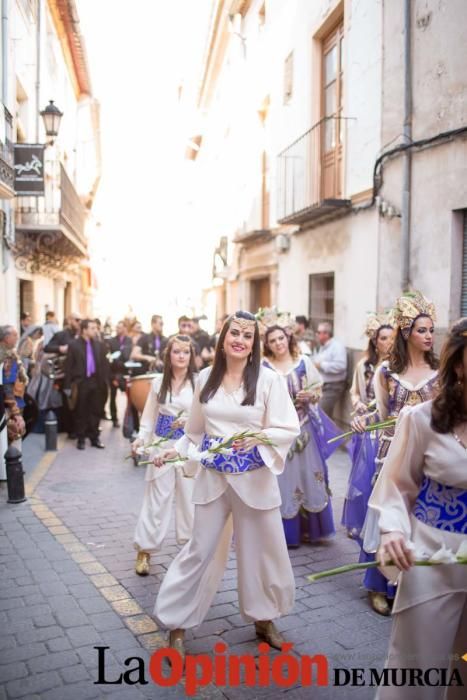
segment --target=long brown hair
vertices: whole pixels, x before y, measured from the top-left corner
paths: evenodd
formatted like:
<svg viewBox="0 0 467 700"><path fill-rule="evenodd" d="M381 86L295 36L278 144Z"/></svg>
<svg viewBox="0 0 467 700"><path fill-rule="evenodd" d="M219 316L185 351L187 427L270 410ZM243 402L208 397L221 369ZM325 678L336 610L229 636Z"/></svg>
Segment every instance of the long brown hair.
<svg viewBox="0 0 467 700"><path fill-rule="evenodd" d="M409 364L408 342L403 336L401 329L398 327L389 357L389 371L399 374L403 373L407 368ZM433 349L430 350L423 353L425 360L431 369L437 369L439 365L439 361L435 355ZM432 324L432 319L424 314L422 314L415 319L410 331L410 335L412 334L415 322L419 318L428 318Z"/></svg>
<svg viewBox="0 0 467 700"><path fill-rule="evenodd" d="M457 423L465 419L463 383L459 384L456 369L456 365L462 365L464 350L467 345L467 317L459 319L451 328L442 349L440 357L439 382L439 391L432 404L432 411L431 426L438 433L449 433ZM466 376L463 381L467 381Z"/></svg>
<svg viewBox="0 0 467 700"><path fill-rule="evenodd" d="M376 367L379 362L385 358L378 357L377 342L381 331L386 329L389 330L393 330L393 326L386 324L379 327L374 338L369 338L368 347L366 352L365 361L365 366L367 367L371 366Z"/></svg>
<svg viewBox="0 0 467 700"><path fill-rule="evenodd" d="M189 344L190 350L190 359L184 382L189 380L193 389L194 387L194 378L196 373L195 350L192 340L189 336L177 334L170 338L164 352L164 362L163 375L160 389L157 396L159 404L165 404L167 397L168 392L171 400L172 396L172 385L173 373L171 361L171 350L175 342Z"/></svg>
<svg viewBox="0 0 467 700"><path fill-rule="evenodd" d="M263 341L263 346L264 356L269 358L273 358L274 354L272 350L269 345L268 339L270 334L276 331L281 331L285 336L288 340L288 349L292 359L296 360L300 356L300 351L297 342L293 333L288 333L284 328L276 324L271 326L266 330Z"/></svg>
<svg viewBox="0 0 467 700"><path fill-rule="evenodd" d="M248 312L240 310L229 316L225 322L221 331L216 347L214 361L208 378L203 388L200 393L200 403L206 403L215 395L221 384L226 371L226 361L223 347L226 334L229 329L232 322L236 317L255 322L255 329L251 356L244 369L243 374L243 379L245 390L245 397L241 405L254 405L256 398L256 389L260 368L261 357L259 329L257 321L254 315Z"/></svg>

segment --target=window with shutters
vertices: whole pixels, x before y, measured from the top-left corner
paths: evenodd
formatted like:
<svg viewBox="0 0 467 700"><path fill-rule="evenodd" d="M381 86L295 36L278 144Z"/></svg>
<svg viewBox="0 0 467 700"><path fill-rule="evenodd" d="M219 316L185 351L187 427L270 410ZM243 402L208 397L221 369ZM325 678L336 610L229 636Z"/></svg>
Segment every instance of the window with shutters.
<svg viewBox="0 0 467 700"><path fill-rule="evenodd" d="M462 274L461 297L461 317L467 317L467 208L463 213L463 243L462 266Z"/></svg>
<svg viewBox="0 0 467 700"><path fill-rule="evenodd" d="M316 330L319 323L326 321L330 322L334 325L334 273L309 274L309 309L308 313L313 329Z"/></svg>
<svg viewBox="0 0 467 700"><path fill-rule="evenodd" d="M344 27L343 20L322 40L322 118L323 122L322 145L322 190L324 198L333 198L340 197L343 189L342 185L344 129L343 108L344 73Z"/></svg>

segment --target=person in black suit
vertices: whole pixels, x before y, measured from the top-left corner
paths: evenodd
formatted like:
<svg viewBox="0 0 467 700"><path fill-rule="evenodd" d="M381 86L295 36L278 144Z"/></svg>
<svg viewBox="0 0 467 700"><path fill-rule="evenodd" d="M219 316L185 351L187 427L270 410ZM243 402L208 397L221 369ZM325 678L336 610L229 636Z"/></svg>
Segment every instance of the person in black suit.
<svg viewBox="0 0 467 700"><path fill-rule="evenodd" d="M100 449L105 448L99 437L99 426L102 410L101 400L102 384L108 382L108 363L106 358L104 345L96 340L97 329L96 322L86 319L80 322L80 337L69 345L65 368L65 390L69 395L72 390L72 385L76 385L77 397L74 412L75 429L78 439L77 445L78 449L85 449L85 436L89 437L93 446Z"/></svg>
<svg viewBox="0 0 467 700"><path fill-rule="evenodd" d="M106 341L108 349L110 353L120 353L120 356L110 360L110 409L112 422L114 427L119 427L116 402L116 397L118 388L124 390L123 376L125 373L125 368L124 363L129 360L133 348L132 339L128 336L126 327L122 320L117 324L116 331L116 335Z"/></svg>
<svg viewBox="0 0 467 700"><path fill-rule="evenodd" d="M63 355L67 353L69 344L78 337L80 332L80 323L81 319L78 314L72 314L66 318L64 330L55 333L49 342L44 347L44 352L49 353L55 353Z"/></svg>
<svg viewBox="0 0 467 700"><path fill-rule="evenodd" d="M71 313L65 320L65 324L64 329L55 333L43 349L45 353L54 354L65 360L70 344L79 337L81 316L76 313ZM64 392L64 379L55 379L62 397L62 406L57 410L59 421L59 429L67 431L69 439L74 439L76 436L73 420L73 414L69 408L67 398Z"/></svg>
<svg viewBox="0 0 467 700"><path fill-rule="evenodd" d="M151 317L151 333L143 335L134 347L131 356L131 360L142 362L146 372L155 371L162 372L164 364L163 359L163 353L167 345L168 339L163 336L163 321L162 316L156 314Z"/></svg>

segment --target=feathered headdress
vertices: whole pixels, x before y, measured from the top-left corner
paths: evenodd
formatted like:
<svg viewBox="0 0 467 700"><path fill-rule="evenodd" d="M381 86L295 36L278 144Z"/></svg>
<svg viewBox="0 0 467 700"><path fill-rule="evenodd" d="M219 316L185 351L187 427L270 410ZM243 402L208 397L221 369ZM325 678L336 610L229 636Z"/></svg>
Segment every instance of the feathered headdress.
<svg viewBox="0 0 467 700"><path fill-rule="evenodd" d="M416 318L422 315L430 317L432 321L436 321L436 311L433 303L424 297L421 292L415 290L406 292L397 299L394 307L391 312L392 325L401 329L402 334L405 340L409 337L411 329Z"/></svg>

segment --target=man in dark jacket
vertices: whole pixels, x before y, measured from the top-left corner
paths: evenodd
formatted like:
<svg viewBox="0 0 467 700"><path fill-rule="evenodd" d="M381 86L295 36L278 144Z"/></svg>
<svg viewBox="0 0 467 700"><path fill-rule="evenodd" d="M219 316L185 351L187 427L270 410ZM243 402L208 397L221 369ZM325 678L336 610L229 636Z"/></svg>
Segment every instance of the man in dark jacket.
<svg viewBox="0 0 467 700"><path fill-rule="evenodd" d="M142 362L146 372L154 371L161 372L163 368L163 353L167 344L168 340L163 334L163 321L162 316L156 314L151 317L151 333L143 335L132 350L131 359L137 361Z"/></svg>
<svg viewBox="0 0 467 700"><path fill-rule="evenodd" d="M124 389L123 376L125 373L125 368L124 363L129 360L133 347L131 338L129 337L124 323L121 321L117 324L116 331L116 335L106 341L109 352L115 357L111 357L110 364L110 409L112 422L114 427L119 427L116 402L116 397L118 388Z"/></svg>
<svg viewBox="0 0 467 700"><path fill-rule="evenodd" d="M44 350L47 353L55 353L63 355L67 353L69 344L78 337L80 332L80 323L81 319L78 314L72 314L66 318L66 324L64 330L55 333L49 342L45 345Z"/></svg>
<svg viewBox="0 0 467 700"><path fill-rule="evenodd" d="M60 373L60 368L63 368L69 346L73 341L79 337L80 331L80 315L76 313L71 313L65 320L65 325L64 329L55 333L50 340L44 347L44 352L56 355L56 372ZM59 420L59 429L68 432L69 439L74 439L76 435L73 420L73 415L69 408L67 398L63 393L64 387L64 380L55 378L55 381L62 396L62 407L58 410Z"/></svg>
<svg viewBox="0 0 467 700"><path fill-rule="evenodd" d="M65 368L65 391L73 396L74 391L76 396L76 403L74 409L74 421L75 429L78 439L77 445L78 449L85 449L85 436L89 437L93 446L97 448L105 448L99 437L99 426L102 410L101 400L102 392L102 385L108 381L108 363L106 358L104 345L95 340L97 329L95 322L85 318L80 324L80 337L69 345Z"/></svg>

